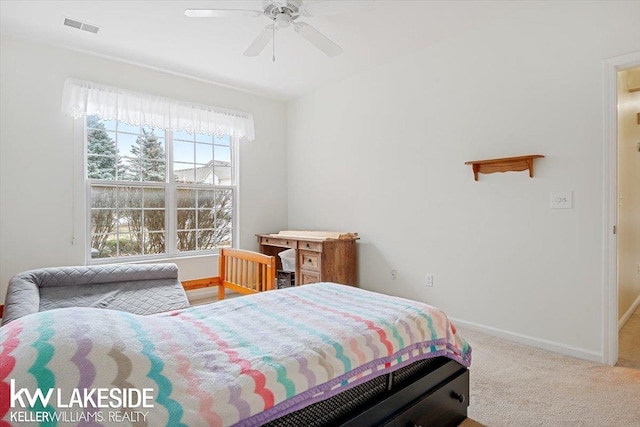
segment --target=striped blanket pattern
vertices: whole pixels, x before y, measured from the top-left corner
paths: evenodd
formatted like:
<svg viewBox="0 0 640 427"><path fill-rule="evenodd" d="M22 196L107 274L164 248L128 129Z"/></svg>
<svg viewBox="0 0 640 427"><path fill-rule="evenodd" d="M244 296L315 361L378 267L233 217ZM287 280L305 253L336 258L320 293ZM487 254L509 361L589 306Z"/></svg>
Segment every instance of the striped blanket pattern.
<svg viewBox="0 0 640 427"><path fill-rule="evenodd" d="M231 299L220 302L152 316L139 316L117 311L87 308L64 308L30 315L0 327L0 425L12 425L11 380L15 389L41 390L60 389L60 396L70 396L73 389L114 388L152 389L153 406L144 417L130 421L129 425L168 426L244 426L259 425L333 395L383 373L425 358L445 356L469 367L471 360L471 349L442 311L426 304L336 284L320 283ZM105 416L86 420L86 413L79 421L60 418L52 423L34 422L31 425L126 425ZM69 410L61 408L56 393L45 407L37 404L25 411L54 414ZM116 408L125 415L132 409Z"/></svg>

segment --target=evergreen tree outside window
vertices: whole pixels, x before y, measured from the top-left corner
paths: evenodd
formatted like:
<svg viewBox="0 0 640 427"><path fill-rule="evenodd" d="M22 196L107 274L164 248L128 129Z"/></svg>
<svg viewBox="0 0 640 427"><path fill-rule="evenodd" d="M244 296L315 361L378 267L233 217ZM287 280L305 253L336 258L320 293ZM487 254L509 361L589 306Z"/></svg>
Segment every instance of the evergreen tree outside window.
<svg viewBox="0 0 640 427"><path fill-rule="evenodd" d="M89 115L86 121L86 175L89 192L90 235L88 242L91 259L172 256L182 254L213 253L221 247L229 247L233 245L234 203L236 192L233 162L235 151L231 138L169 131L137 126L115 121L105 121Z"/></svg>
<svg viewBox="0 0 640 427"><path fill-rule="evenodd" d="M116 172L119 162L116 154L117 152L115 142L106 130L104 123L94 116L87 116L88 166L88 177L93 179L112 180L117 179Z"/></svg>

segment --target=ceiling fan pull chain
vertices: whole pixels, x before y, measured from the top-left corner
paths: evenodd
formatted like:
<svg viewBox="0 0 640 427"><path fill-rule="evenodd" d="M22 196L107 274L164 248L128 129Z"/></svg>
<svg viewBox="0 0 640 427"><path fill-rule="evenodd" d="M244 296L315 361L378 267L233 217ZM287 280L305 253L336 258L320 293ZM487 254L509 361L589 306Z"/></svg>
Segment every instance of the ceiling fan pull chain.
<svg viewBox="0 0 640 427"><path fill-rule="evenodd" d="M273 20L273 38L272 36L273 44L273 51L272 62L276 63L275 62L275 25L276 21L274 17Z"/></svg>

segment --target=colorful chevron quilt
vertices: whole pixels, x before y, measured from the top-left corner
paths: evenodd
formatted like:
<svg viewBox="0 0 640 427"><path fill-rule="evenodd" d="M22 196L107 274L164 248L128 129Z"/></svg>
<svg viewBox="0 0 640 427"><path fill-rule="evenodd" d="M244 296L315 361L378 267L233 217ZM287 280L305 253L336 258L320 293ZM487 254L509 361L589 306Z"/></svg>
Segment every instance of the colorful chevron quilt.
<svg viewBox="0 0 640 427"><path fill-rule="evenodd" d="M262 293L152 316L140 316L117 311L89 308L67 308L41 312L18 319L0 328L0 426L190 426L251 426L260 425L385 373L422 359L443 355L469 367L471 360L471 349L441 310L425 304L342 285L321 283Z"/></svg>

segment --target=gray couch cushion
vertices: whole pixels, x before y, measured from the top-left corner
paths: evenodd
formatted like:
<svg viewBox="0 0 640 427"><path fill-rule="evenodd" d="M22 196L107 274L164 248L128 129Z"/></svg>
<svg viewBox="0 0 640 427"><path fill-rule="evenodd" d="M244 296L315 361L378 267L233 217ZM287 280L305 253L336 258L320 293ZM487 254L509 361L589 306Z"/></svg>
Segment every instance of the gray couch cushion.
<svg viewBox="0 0 640 427"><path fill-rule="evenodd" d="M48 268L29 271L16 275L11 279L8 288L2 325L30 313L65 307L92 307L113 309L139 314L150 314L189 307L184 290L178 279L178 270L176 264L112 264L106 265Z"/></svg>

